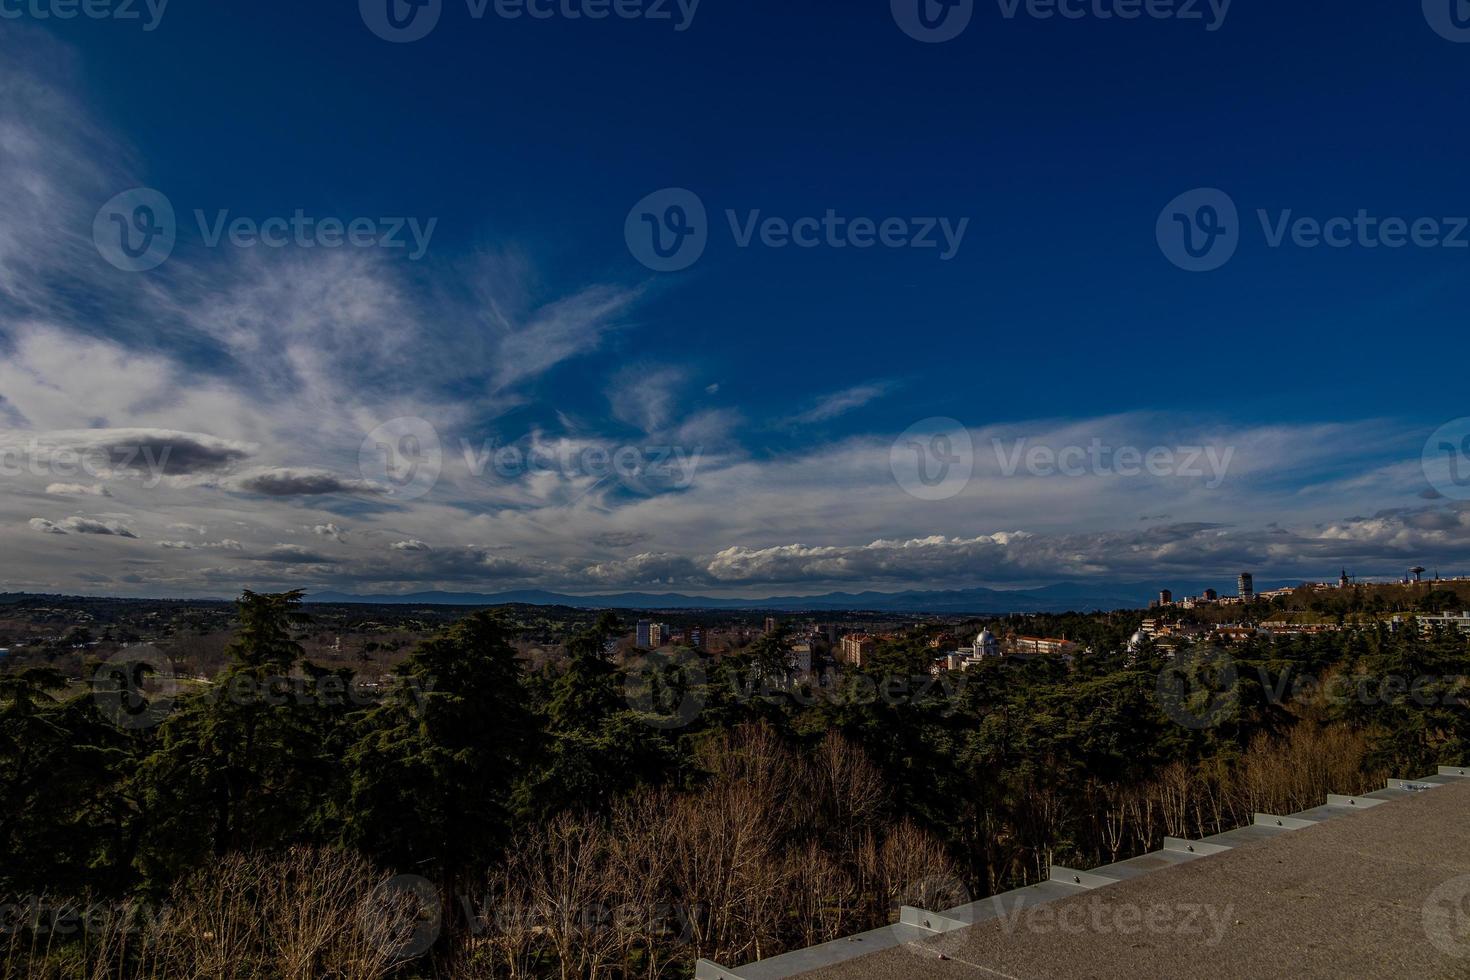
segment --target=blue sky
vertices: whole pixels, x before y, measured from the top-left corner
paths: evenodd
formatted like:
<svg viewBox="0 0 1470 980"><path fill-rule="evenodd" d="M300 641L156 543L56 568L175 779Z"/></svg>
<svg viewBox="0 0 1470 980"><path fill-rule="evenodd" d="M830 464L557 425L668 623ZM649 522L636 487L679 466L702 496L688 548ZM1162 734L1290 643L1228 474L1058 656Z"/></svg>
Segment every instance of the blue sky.
<svg viewBox="0 0 1470 980"><path fill-rule="evenodd" d="M1328 3L1193 5L1202 17L1099 18L1128 0L1089 0L1073 20L982 1L958 38L925 44L900 29L903 4L698 3L692 17L569 19L565 0L549 18L472 17L465 0L444 0L437 27L412 44L375 36L357 3L168 4L153 29L123 20L38 18L54 0L29 0L0 22L6 94L0 164L13 199L0 231L0 401L10 445L44 463L8 473L0 537L15 556L8 587L174 594L296 583L388 592L422 588L676 589L727 594L1048 582L1063 578L1200 579L1251 567L1267 578L1459 564L1470 530L1457 485L1419 465L1431 432L1468 412L1451 367L1465 357L1469 248L1270 245L1282 219L1432 219L1436 240L1463 240L1467 45L1428 1L1352 13ZM262 247L206 241L219 214L260 223L300 210L313 218L433 221L423 249ZM732 222L827 215L964 229L953 249L738 246ZM134 187L154 188L176 212L177 243L158 267L131 273L107 265L90 231L100 208ZM640 264L624 235L631 208L666 187L691 190L707 212L708 247L688 269L660 273ZM1218 188L1237 210L1234 255L1212 272L1179 269L1155 231L1166 204L1197 188ZM550 455L674 447L698 462L678 473L597 479L571 465L474 473L474 450L486 446L561 447ZM384 421L423 418L444 450L433 489L413 498L363 471L360 446ZM972 475L947 496L905 491L905 430L932 417L956 420ZM1095 464L1071 475L1003 465L1015 445L1057 452L1091 443L1173 450L1173 470L1129 475ZM111 467L56 479L57 446L109 453ZM125 445L175 453L156 479L117 458ZM1220 480L1182 465L1194 446L1230 461Z"/></svg>

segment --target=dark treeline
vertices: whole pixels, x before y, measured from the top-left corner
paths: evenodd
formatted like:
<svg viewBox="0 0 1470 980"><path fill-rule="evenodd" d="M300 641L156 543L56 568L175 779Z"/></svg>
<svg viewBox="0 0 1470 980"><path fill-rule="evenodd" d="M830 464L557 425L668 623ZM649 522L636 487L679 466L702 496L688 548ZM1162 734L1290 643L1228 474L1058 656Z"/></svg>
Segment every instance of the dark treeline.
<svg viewBox="0 0 1470 980"><path fill-rule="evenodd" d="M1165 835L1194 836L1249 822L1251 812L1304 809L1330 792L1360 792L1387 775L1414 776L1466 760L1465 637L1378 628L1236 646L1209 656L1125 650L1137 616L1068 617L1051 624L1091 649L1071 663L1051 658L987 662L963 674L930 675L932 653L923 637L884 644L864 667L814 684L794 680L781 634L714 661L692 653L617 664L606 653L619 625L609 615L572 640L567 661L532 671L517 659L508 625L491 613L475 614L425 642L396 668L396 684L363 693L348 669L326 670L306 661L295 639L307 627L298 596L245 594L227 669L209 683L143 704L132 693L138 679L112 663L84 690L43 666L0 673L0 948L6 977L283 976L688 977L697 957L739 963L888 922L902 903L945 907L1044 877L1051 862L1088 867L1157 846Z"/></svg>

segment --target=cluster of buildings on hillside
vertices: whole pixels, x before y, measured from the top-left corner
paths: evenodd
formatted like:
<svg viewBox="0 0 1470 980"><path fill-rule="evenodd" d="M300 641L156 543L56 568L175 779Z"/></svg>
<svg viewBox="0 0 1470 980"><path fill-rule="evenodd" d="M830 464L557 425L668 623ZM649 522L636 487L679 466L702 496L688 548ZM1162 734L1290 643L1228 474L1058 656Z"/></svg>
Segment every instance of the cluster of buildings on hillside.
<svg viewBox="0 0 1470 980"><path fill-rule="evenodd" d="M1302 590L1318 592L1348 589L1360 584L1391 584L1414 585L1423 583L1422 575L1428 570L1421 566L1413 566L1395 584L1384 581L1363 581L1352 575L1344 568L1336 582L1304 582L1296 586L1285 587L1259 593L1255 591L1253 575L1247 572L1241 573L1237 581L1237 594L1233 596L1221 596L1215 589L1206 589L1198 596L1176 597L1170 589L1161 590L1157 599L1151 604L1151 608L1174 608L1189 609L1218 605L1222 606L1248 604L1257 600L1268 600L1291 595ZM1463 582L1464 578L1442 579L1437 572L1431 582Z"/></svg>
<svg viewBox="0 0 1470 980"><path fill-rule="evenodd" d="M831 645L837 643L841 630L836 623L783 623L775 617L767 616L761 629L737 625L711 629L699 623L680 627L648 619L637 620L633 640L635 646L645 649L657 649L668 646L683 646L698 650L708 649L717 639L732 646L740 646L761 635L770 635L785 627L792 642L808 642Z"/></svg>
<svg viewBox="0 0 1470 980"><path fill-rule="evenodd" d="M739 626L717 629L712 629L700 624L677 627L651 620L638 620L632 640L634 646L648 651L669 647L682 647L701 652L715 653L744 646L762 635L771 635L784 626L776 617L767 617L761 630ZM797 672L805 674L821 663L824 656L835 653L839 643L846 638L835 623L808 623L786 624L786 643Z"/></svg>
<svg viewBox="0 0 1470 980"><path fill-rule="evenodd" d="M704 652L739 648L761 636L783 630L794 673L803 674L832 667L863 667L871 664L871 659L881 643L901 640L907 631L907 627L885 632L843 628L834 623L811 622L783 624L774 617L767 617L762 631L737 627L724 631L709 631L699 625L677 628L652 620L638 620L632 641L636 647L649 650L676 645ZM1066 638L1023 635L1011 631L999 636L986 627L968 644L951 633L940 633L928 639L928 647L934 652L933 671L962 670L988 659L1058 656L1070 658L1079 646ZM711 637L712 632L721 633L716 640Z"/></svg>
<svg viewBox="0 0 1470 980"><path fill-rule="evenodd" d="M1466 610L1456 614L1447 613L1438 615L1417 615L1415 619L1422 629L1429 629L1451 627L1458 628L1463 632L1470 633L1470 610ZM1400 618L1396 617L1396 621Z"/></svg>
<svg viewBox="0 0 1470 980"><path fill-rule="evenodd" d="M988 628L984 628L969 645L962 645L952 634L941 634L930 639L929 647L937 652L931 670L962 670L988 659L1052 655L1069 656L1076 652L1077 644L1063 638L1028 636L1010 632L999 638ZM895 639L891 636L877 636L865 633L854 633L840 637L836 657L838 663L862 667L881 641Z"/></svg>
<svg viewBox="0 0 1470 980"><path fill-rule="evenodd" d="M1215 589L1206 589L1199 595L1176 599L1172 591L1168 589L1161 590L1157 599L1151 604L1151 608L1172 607L1190 609L1202 606L1248 604L1260 599L1269 599L1279 595L1290 594L1293 589L1284 589L1263 593L1256 593L1252 573L1244 572L1239 575L1237 582L1237 594L1233 596L1221 596Z"/></svg>
<svg viewBox="0 0 1470 980"><path fill-rule="evenodd" d="M984 628L969 646L962 645L939 656L933 664L935 670L963 670L988 659L1054 656L1070 659L1077 651L1079 645L1065 638L1033 636L1009 632L998 638L989 628ZM931 641L931 647L942 650L949 641L948 637L940 636Z"/></svg>
<svg viewBox="0 0 1470 980"><path fill-rule="evenodd" d="M1255 625L1235 624L1211 626L1167 621L1156 618L1144 619L1139 631L1130 639L1129 650L1135 653L1146 642L1167 652L1184 645L1207 641L1222 643L1241 643L1256 637L1277 637L1311 635L1340 632L1360 628L1355 625L1341 625L1333 623L1293 623L1285 620L1267 621ZM1456 628L1470 635L1470 609L1456 614L1415 614L1411 616L1397 615L1388 622L1388 629L1396 631L1407 628L1410 620L1423 632L1444 628Z"/></svg>
<svg viewBox="0 0 1470 980"><path fill-rule="evenodd" d="M892 632L870 631L811 621L784 624L774 616L767 616L762 627L737 625L713 631L719 635L711 652L710 631L700 624L676 628L654 620L638 620L633 643L643 649L677 646L716 653L741 648L761 636L783 632L794 672L802 674L844 666L867 667L881 643L899 640L910 634L906 624L893 624ZM1300 624L1284 619L1259 623L1245 622L1212 625L1182 622L1171 616L1146 618L1128 643L1128 652L1137 653L1147 646L1170 653L1183 646L1204 642L1235 644L1262 637L1320 634L1355 628L1323 623ZM1008 658L1055 657L1070 661L1083 650L1067 637L1029 636L1009 631L999 636L987 626L968 642L948 632L931 636L932 672L964 670L988 660ZM1161 610L1219 606L1243 606L1304 590L1348 589L1359 583L1344 569L1337 583L1304 583L1299 586L1256 593L1252 572L1240 573L1235 596L1222 596L1212 589L1177 600L1170 590L1163 590L1151 607ZM1419 628L1454 627L1470 634L1470 610L1457 615L1415 615L1410 618ZM1416 567L1405 580L1409 585L1419 581L1424 569ZM1388 625L1392 630L1408 627L1402 615Z"/></svg>
<svg viewBox="0 0 1470 980"><path fill-rule="evenodd" d="M685 628L677 629L664 623L647 620L638 620L635 630L635 645L641 648L651 650L669 646L680 646L698 650L706 650L707 638L706 629L701 625L693 625Z"/></svg>
<svg viewBox="0 0 1470 980"><path fill-rule="evenodd" d="M1284 623L1253 626L1238 624L1212 626L1173 622L1153 618L1144 619L1139 630L1131 637L1128 647L1130 653L1137 653L1146 643L1168 654L1183 646L1208 641L1223 643L1242 643L1256 636L1295 633L1336 632L1338 626L1290 626ZM1279 625L1281 629L1273 629L1271 625Z"/></svg>

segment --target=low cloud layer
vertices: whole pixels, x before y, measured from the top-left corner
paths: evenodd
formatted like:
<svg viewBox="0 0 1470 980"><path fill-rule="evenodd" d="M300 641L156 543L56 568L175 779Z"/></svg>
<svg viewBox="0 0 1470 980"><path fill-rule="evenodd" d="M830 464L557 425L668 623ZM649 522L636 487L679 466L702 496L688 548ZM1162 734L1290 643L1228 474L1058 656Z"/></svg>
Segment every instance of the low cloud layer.
<svg viewBox="0 0 1470 980"><path fill-rule="evenodd" d="M325 470L304 468L273 468L254 471L231 481L231 489L274 497L317 496L331 494L380 494L386 492L382 487L362 479L348 478Z"/></svg>
<svg viewBox="0 0 1470 980"><path fill-rule="evenodd" d="M70 517L57 522L42 518L32 518L28 523L31 528L49 534L72 534L113 536L132 539L138 538L136 534L120 522L108 520L99 520L82 517Z"/></svg>

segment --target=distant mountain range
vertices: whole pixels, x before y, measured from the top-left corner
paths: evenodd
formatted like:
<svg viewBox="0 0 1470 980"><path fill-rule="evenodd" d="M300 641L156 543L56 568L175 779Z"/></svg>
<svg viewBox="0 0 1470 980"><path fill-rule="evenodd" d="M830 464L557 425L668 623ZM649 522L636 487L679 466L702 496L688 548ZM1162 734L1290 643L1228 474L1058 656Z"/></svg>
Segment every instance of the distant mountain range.
<svg viewBox="0 0 1470 980"><path fill-rule="evenodd" d="M637 592L582 596L538 590L523 590L488 594L433 591L400 595L357 595L334 592L312 593L306 601L321 604L382 604L488 606L519 604L557 606L590 609L675 610L689 609L799 611L861 611L901 613L994 614L1018 612L1085 612L1146 607L1157 594L1159 587L1145 583L1092 584L1065 582L1039 588L1018 590L975 588L961 590L845 593L835 592L811 596L777 596L753 599L713 597L672 593L657 594ZM1174 583L1176 595L1190 594L1219 584Z"/></svg>

